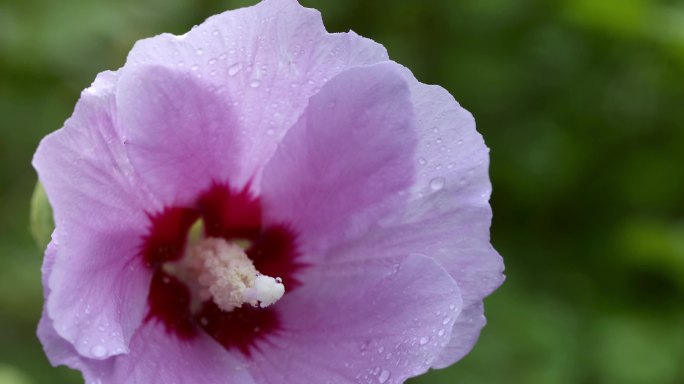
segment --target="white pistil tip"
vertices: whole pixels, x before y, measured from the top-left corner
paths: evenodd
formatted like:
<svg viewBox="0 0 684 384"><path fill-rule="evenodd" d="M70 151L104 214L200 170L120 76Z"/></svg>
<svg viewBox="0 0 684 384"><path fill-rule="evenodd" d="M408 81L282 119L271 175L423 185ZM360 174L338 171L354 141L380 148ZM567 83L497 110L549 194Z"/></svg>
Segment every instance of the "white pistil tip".
<svg viewBox="0 0 684 384"><path fill-rule="evenodd" d="M255 278L253 287L246 289L243 293L243 301L252 303L257 301L260 307L265 308L275 303L284 295L285 289L284 285L282 283L280 278L275 279L269 276L263 275L259 275Z"/></svg>
<svg viewBox="0 0 684 384"><path fill-rule="evenodd" d="M200 295L202 299L211 298L223 310L228 312L240 307L245 303L263 308L271 305L278 301L284 294L285 288L280 278L275 278L259 273L241 247L234 243L230 243L223 239L213 238L204 238L190 248L188 256L188 266L197 280L201 288Z"/></svg>

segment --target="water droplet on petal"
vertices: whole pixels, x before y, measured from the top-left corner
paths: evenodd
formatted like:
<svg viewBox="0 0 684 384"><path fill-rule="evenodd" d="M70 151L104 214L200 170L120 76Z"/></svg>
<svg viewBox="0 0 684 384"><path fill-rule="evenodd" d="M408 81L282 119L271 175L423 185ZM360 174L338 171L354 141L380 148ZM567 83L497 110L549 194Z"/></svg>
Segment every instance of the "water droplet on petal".
<svg viewBox="0 0 684 384"><path fill-rule="evenodd" d="M429 184L430 188L434 191L438 191L444 188L445 184L445 179L442 177L436 177L431 180Z"/></svg>
<svg viewBox="0 0 684 384"><path fill-rule="evenodd" d="M228 72L229 76L233 76L237 74L242 68L242 64L241 63L237 63L232 65L228 68Z"/></svg>
<svg viewBox="0 0 684 384"><path fill-rule="evenodd" d="M258 80L255 80L251 81L249 85L250 85L250 87L254 88L258 88L261 84L262 83Z"/></svg>
<svg viewBox="0 0 684 384"><path fill-rule="evenodd" d="M196 54L199 55L203 55L203 49L201 48L199 48L196 50Z"/></svg>
<svg viewBox="0 0 684 384"><path fill-rule="evenodd" d="M387 382L390 376L390 372L387 370L382 370L382 371L378 377L378 382L382 384L383 383Z"/></svg>
<svg viewBox="0 0 684 384"><path fill-rule="evenodd" d="M420 346L421 345L423 345L427 344L428 340L428 338L426 337L421 337L419 341Z"/></svg>
<svg viewBox="0 0 684 384"><path fill-rule="evenodd" d="M91 351L92 355L96 358L100 358L104 357L107 353L107 349L104 346L100 345L94 345L91 349Z"/></svg>

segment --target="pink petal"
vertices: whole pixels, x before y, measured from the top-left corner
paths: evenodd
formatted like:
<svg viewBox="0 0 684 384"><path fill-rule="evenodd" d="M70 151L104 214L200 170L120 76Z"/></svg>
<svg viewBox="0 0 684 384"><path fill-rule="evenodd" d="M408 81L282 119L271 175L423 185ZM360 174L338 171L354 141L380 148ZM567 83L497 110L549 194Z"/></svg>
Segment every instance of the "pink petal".
<svg viewBox="0 0 684 384"><path fill-rule="evenodd" d="M247 384L253 383L251 376L244 368L239 368L245 364L235 355L229 353L206 335L202 334L191 340L181 340L167 333L162 325L157 323L148 323L139 328L131 341L129 353L104 360L89 359L80 355L71 343L62 338L55 330L52 320L44 309L37 331L38 336L52 365L65 365L74 369L81 370L87 383L118 383L165 384L173 382L187 383L222 384L229 382L236 382ZM43 281L47 280L52 272L57 249L52 242L46 252L43 265ZM49 288L44 284L46 296L50 294Z"/></svg>
<svg viewBox="0 0 684 384"><path fill-rule="evenodd" d="M459 284L463 297L466 319L459 319L456 324L450 346L436 363L435 367L445 367L459 360L472 348L485 322L481 303L483 299L503 282L503 261L491 245L489 232L492 215L489 200L491 189L488 174L488 150L475 126L472 116L456 102L450 94L442 88L419 83L407 69L402 73L410 85L412 103L414 107L418 136L418 145L413 158L413 183L408 191L405 206L389 217L384 218L361 236L323 254L323 264L342 264L384 260L390 262L412 253L422 254L434 259L443 266Z"/></svg>
<svg viewBox="0 0 684 384"><path fill-rule="evenodd" d="M65 340L55 331L52 319L47 315L47 310L44 306L41 318L38 325L37 335L41 342L48 358L53 366L66 365L75 369L83 369L82 358L76 351L73 345ZM47 247L43 261L42 270L42 277L44 296L48 298L50 291L47 282L48 278L52 271L56 254L56 247L53 240Z"/></svg>
<svg viewBox="0 0 684 384"><path fill-rule="evenodd" d="M458 287L448 273L432 260L419 256L410 256L396 265L362 265L341 269L318 267L311 271L311 280L300 289L285 296L277 305L283 316L284 332L272 344L263 346L262 351L254 356L255 366L251 368L257 383L281 384L290 383L356 383L360 382L403 383L405 379L426 372L449 339L453 323L461 308L461 299Z"/></svg>
<svg viewBox="0 0 684 384"><path fill-rule="evenodd" d="M449 342L436 361L433 363L432 368L441 369L449 366L466 356L474 347L479 337L481 329L486 325L486 319L484 315L484 307L482 301L477 301L464 308L458 316L452 330L452 335Z"/></svg>
<svg viewBox="0 0 684 384"><path fill-rule="evenodd" d="M246 369L246 363L240 355L229 352L204 333L190 340L181 340L167 333L163 325L156 323L148 323L140 329L131 342L130 353L112 358L106 366L91 368L104 383L157 384L180 383L222 384L229 383L253 384L254 380Z"/></svg>
<svg viewBox="0 0 684 384"><path fill-rule="evenodd" d="M229 353L204 333L189 341L182 341L166 333L163 326L159 324L148 324L140 328L130 343L130 353L112 357L106 360L95 360L84 358L76 352L72 345L64 340L55 332L50 319L44 315L39 324L38 333L52 365L65 365L83 372L86 383L101 383L108 384L117 383L150 384L187 383L218 384L232 383L249 384L254 383L250 373L246 369L246 363L240 359L239 355Z"/></svg>
<svg viewBox="0 0 684 384"><path fill-rule="evenodd" d="M327 34L318 11L301 7L295 0L267 0L254 6L224 13L210 18L181 37L166 34L138 42L130 53L126 67L149 65L157 65L184 72L201 80L207 90L231 104L240 127L235 146L241 149L243 166L234 177L233 184L240 186L247 180L255 180L254 186L258 188L261 168L273 153L282 137L303 111L310 96L338 73L350 67L374 63L388 59L384 47L353 33Z"/></svg>
<svg viewBox="0 0 684 384"><path fill-rule="evenodd" d="M464 310L456 324L450 346L435 364L436 367L445 367L457 361L470 351L485 323L481 300L495 290L504 280L502 259L490 243L490 227L492 214L489 202L491 187L488 174L489 152L481 136L476 130L473 116L460 106L448 92L439 86L425 85L417 81L407 69L403 73L409 82L419 130L419 140L415 161L418 166L415 183L410 193L410 201L401 226L401 235L396 231L394 237L411 234L416 251L433 258L443 266L458 283L463 296Z"/></svg>
<svg viewBox="0 0 684 384"><path fill-rule="evenodd" d="M43 139L36 153L33 163L46 190L53 209L59 240L54 242L60 257L55 258L53 271L47 278L47 312L60 336L72 344L83 356L101 358L126 351L132 334L141 322L144 313L147 289L151 276L142 266L137 256L139 244L147 222L143 208L152 204L144 184L133 172L124 149L120 133L113 124L113 91L116 81L116 73L105 73L98 76L92 87L83 92L72 117L65 123L65 127Z"/></svg>
<svg viewBox="0 0 684 384"><path fill-rule="evenodd" d="M124 129L126 140L125 145L137 172L164 205L178 205L189 204L214 181L226 181L235 173L239 148L234 138L238 130L231 107L222 99L217 97L207 89L206 84L186 73L159 66L146 66L123 69L117 92L118 124Z"/></svg>
<svg viewBox="0 0 684 384"><path fill-rule="evenodd" d="M415 135L408 89L395 64L387 62L371 66L351 69L335 77L312 99L302 117L288 133L273 158L265 169L262 188L265 220L274 223L289 223L299 235L303 256L318 255L320 251L357 235L399 202L396 193L412 184L411 154L414 150Z"/></svg>

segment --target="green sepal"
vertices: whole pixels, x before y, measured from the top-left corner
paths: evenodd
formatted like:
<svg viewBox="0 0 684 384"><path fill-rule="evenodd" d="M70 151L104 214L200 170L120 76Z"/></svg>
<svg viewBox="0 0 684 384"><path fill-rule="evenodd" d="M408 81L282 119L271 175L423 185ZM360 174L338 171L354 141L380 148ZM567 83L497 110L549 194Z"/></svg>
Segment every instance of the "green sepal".
<svg viewBox="0 0 684 384"><path fill-rule="evenodd" d="M54 223L52 209L44 189L39 181L37 181L31 200L30 215L30 231L38 247L42 250L46 248L51 239L51 236L54 229Z"/></svg>

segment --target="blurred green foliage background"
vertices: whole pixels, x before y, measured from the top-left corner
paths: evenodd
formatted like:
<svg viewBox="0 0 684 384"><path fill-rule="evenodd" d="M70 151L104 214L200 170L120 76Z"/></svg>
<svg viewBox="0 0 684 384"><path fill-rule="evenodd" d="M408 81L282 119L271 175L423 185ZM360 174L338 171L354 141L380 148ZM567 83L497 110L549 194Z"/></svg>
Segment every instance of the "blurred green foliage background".
<svg viewBox="0 0 684 384"><path fill-rule="evenodd" d="M439 383L562 383L684 384L684 2L672 0L424 0L309 0L302 3L320 9L329 31L353 30L386 45L393 59L410 67L421 81L443 85L476 116L479 128L491 149L494 220L491 240L506 259L508 281L487 302L489 323L473 353L457 365L411 381L416 384ZM40 137L60 127L72 111L79 94L101 70L120 68L135 40L164 32L182 33L212 14L256 1L167 0L0 0L0 384L79 383L79 375L64 368L51 369L33 333L43 304L39 276L41 254L28 234L28 205L35 178L29 161Z"/></svg>

